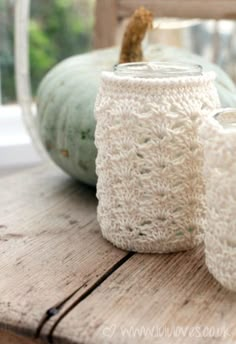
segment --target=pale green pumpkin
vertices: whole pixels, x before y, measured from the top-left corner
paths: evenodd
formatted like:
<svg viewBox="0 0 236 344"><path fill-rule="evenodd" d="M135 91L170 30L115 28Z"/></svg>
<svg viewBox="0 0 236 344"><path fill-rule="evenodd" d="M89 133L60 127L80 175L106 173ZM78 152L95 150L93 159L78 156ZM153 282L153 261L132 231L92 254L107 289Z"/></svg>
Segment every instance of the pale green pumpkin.
<svg viewBox="0 0 236 344"><path fill-rule="evenodd" d="M96 149L94 143L95 120L93 111L100 80L100 75L102 70L111 70L118 60L119 52L118 48L110 48L72 57L60 63L47 74L40 85L37 96L38 118L38 127L41 139L47 151L56 164L69 174L83 182L92 185L96 184L95 162L96 154ZM217 66L207 62L202 58L181 49L159 45L151 45L145 51L145 59L149 61L158 61L165 60L177 62L177 60L184 62L201 64L205 71L210 70L214 70L217 75L216 84L221 100L222 106L227 106L236 107L236 90L235 86L228 76Z"/></svg>

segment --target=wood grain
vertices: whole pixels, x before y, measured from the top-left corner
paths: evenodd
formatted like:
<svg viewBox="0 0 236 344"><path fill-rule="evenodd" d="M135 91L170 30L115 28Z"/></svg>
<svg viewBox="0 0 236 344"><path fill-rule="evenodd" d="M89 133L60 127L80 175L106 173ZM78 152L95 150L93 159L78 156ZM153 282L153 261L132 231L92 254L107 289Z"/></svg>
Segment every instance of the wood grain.
<svg viewBox="0 0 236 344"><path fill-rule="evenodd" d="M204 262L203 247L183 253L164 255L142 255L136 254L117 270L89 296L75 307L59 324L53 334L53 343L59 344L70 343L96 344L149 343L161 344L184 343L198 344L207 343L236 343L236 293L232 293L222 288L218 283L208 272ZM133 328L137 329L146 328L146 336L130 336L126 333L122 335L122 330ZM168 336L168 332L179 326L183 329L189 329L188 335ZM220 334L225 333L226 337L203 337L207 332L207 327L212 328ZM167 334L163 336L161 334L166 328ZM202 334L200 338L197 331Z"/></svg>
<svg viewBox="0 0 236 344"><path fill-rule="evenodd" d="M42 319L46 322L51 316L51 322L55 313L60 314L70 302L70 297L83 295L98 279L124 257L126 253L113 247L101 237L96 218L96 202L95 190L73 181L55 167L42 166L8 178L3 178L0 182L1 197L0 204L0 328L9 330L19 334L33 337Z"/></svg>
<svg viewBox="0 0 236 344"><path fill-rule="evenodd" d="M1 194L0 205L0 344L33 344L51 341L55 344L135 344L149 343L156 344L182 344L223 343L232 344L236 342L236 294L223 289L209 273L205 265L203 247L184 253L160 255L149 255L129 254L117 249L102 239L96 219L96 205L95 190L75 182L54 167L42 166L23 173L2 179L0 183ZM177 327L181 327L183 331L187 331L187 335L170 336ZM204 337L210 327L215 332L215 337ZM130 329L136 331L136 335L122 332ZM36 331L40 328L39 339L35 338Z"/></svg>

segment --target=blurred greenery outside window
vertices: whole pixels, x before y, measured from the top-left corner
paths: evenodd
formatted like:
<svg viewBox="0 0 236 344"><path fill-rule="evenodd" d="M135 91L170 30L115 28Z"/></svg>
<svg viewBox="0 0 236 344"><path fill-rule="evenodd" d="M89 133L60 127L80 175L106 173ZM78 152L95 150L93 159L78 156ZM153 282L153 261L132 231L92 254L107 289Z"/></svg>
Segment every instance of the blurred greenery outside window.
<svg viewBox="0 0 236 344"><path fill-rule="evenodd" d="M94 10L95 0L31 0L31 12L29 25L30 71L33 94L34 96L41 80L50 68L67 57L85 52L92 49L92 38L94 19ZM160 18L166 27L175 24L175 28L171 30L167 29L159 29L150 33L148 39L148 43L159 43L177 46L198 54L219 65L236 81L236 21L220 21L208 20L204 21L198 20L198 23L192 21L184 28L180 29L186 21L178 20L171 18ZM0 104L12 103L16 101L15 91L13 42L14 34L14 3L19 0L0 0ZM117 42L120 42L123 32L125 20L117 31Z"/></svg>
<svg viewBox="0 0 236 344"><path fill-rule="evenodd" d="M92 46L93 14L94 0L31 0L31 16L29 26L31 81L34 95L41 80L45 74L53 65L69 56L85 52L91 50ZM14 67L13 38L14 27L13 26L14 21L13 17L14 13L14 0L0 0L0 61L2 100L3 103L14 102L16 98L15 93Z"/></svg>

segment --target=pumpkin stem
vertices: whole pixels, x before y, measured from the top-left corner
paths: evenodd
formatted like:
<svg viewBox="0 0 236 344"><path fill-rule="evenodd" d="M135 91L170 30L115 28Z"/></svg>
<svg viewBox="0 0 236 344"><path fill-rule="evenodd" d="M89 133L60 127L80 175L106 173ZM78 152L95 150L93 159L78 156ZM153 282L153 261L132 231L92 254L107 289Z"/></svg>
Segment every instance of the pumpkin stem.
<svg viewBox="0 0 236 344"><path fill-rule="evenodd" d="M138 62L143 61L143 55L141 43L145 35L148 30L152 29L153 16L152 13L143 7L138 8L131 17L126 28L123 38L119 61L119 63Z"/></svg>

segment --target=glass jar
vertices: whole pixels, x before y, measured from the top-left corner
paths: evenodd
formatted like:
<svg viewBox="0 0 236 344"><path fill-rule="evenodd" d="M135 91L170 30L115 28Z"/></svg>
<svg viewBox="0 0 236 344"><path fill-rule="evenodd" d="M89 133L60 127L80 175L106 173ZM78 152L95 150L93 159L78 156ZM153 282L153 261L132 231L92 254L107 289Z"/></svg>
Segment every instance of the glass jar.
<svg viewBox="0 0 236 344"><path fill-rule="evenodd" d="M97 188L98 206L98 218L103 236L117 246L123 249L141 252L170 252L191 249L202 240L201 234L204 228L206 207L203 174L203 148L198 135L198 130L205 117L219 106L219 100L214 84L214 73L203 73L201 66L176 63L145 62L120 65L116 66L114 72L103 72L101 84L95 106L96 124L95 141L98 151L96 166L98 178Z"/></svg>
<svg viewBox="0 0 236 344"><path fill-rule="evenodd" d="M226 109L218 112L213 117L208 119L204 126L201 129L201 134L204 140L205 152L205 171L206 187L207 209L207 221L208 223L204 238L205 243L206 263L209 270L220 283L227 288L236 291L236 223L235 219L236 211L236 161L235 157L236 147L236 109Z"/></svg>
<svg viewBox="0 0 236 344"><path fill-rule="evenodd" d="M126 76L146 78L168 78L172 77L193 76L197 76L202 75L202 66L194 64L173 63L165 62L157 62L149 62L127 63L119 64L114 67L114 74L121 76Z"/></svg>

